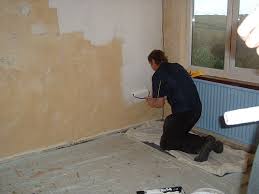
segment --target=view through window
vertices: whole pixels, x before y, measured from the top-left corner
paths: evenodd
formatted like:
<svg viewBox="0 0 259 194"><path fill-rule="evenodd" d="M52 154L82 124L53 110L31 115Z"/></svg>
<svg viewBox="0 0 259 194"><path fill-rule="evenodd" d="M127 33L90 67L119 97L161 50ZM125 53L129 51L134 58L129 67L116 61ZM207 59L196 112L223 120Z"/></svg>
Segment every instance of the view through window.
<svg viewBox="0 0 259 194"><path fill-rule="evenodd" d="M194 13L192 25L193 30L192 39L192 65L204 67L220 69L224 69L225 44L226 35L227 15L227 8L228 0L207 1L209 0L195 0L194 5Z"/></svg>
<svg viewBox="0 0 259 194"><path fill-rule="evenodd" d="M227 61L231 59L227 58L234 55L234 67L242 69L259 69L259 58L255 50L248 48L238 35L235 40L230 38L227 33L227 28L229 25L231 29L236 31L236 27L243 21L246 16L254 11L256 7L259 7L259 0L219 0L215 1L201 0L193 0L193 8L192 31L192 51L191 62L193 66L196 66L209 68L222 70L226 69L226 65L230 65ZM236 46L235 53L231 53L231 55L226 55L227 50L230 54L230 49L232 46ZM227 14L229 9L234 11L233 16L236 15L236 18ZM226 41L230 44L226 48ZM237 6L240 9L232 9ZM233 7L228 7L229 4ZM229 23L226 21L232 21ZM233 24L237 23L237 25Z"/></svg>

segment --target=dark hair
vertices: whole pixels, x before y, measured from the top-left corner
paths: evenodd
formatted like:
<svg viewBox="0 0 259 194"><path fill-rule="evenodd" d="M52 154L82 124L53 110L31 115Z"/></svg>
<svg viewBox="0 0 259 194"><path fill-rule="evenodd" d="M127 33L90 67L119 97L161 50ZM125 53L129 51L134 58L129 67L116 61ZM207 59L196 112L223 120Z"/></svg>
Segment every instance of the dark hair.
<svg viewBox="0 0 259 194"><path fill-rule="evenodd" d="M152 60L152 58L155 62L155 63L159 65L163 62L168 62L168 61L167 57L166 57L164 52L160 50L154 50L149 54L148 59L148 61L151 62Z"/></svg>

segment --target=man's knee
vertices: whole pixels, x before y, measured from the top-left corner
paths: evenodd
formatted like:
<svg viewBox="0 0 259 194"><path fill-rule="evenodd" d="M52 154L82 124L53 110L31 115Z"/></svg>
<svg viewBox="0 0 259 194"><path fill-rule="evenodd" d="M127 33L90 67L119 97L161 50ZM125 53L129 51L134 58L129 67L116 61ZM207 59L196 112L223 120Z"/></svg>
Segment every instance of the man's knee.
<svg viewBox="0 0 259 194"><path fill-rule="evenodd" d="M164 125L163 126L164 130L169 128L171 126L173 118L172 114L170 115L165 118Z"/></svg>

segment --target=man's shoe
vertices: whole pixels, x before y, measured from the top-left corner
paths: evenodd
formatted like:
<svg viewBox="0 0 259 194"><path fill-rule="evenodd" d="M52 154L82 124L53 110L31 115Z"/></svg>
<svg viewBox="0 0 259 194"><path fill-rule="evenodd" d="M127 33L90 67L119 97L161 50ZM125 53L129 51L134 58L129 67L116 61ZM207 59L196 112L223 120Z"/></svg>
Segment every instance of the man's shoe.
<svg viewBox="0 0 259 194"><path fill-rule="evenodd" d="M166 140L162 134L160 141L160 148L163 150L167 150L168 149L167 146L168 148L166 141Z"/></svg>
<svg viewBox="0 0 259 194"><path fill-rule="evenodd" d="M214 144L213 151L217 153L222 153L224 148L223 143L220 141L216 141Z"/></svg>
<svg viewBox="0 0 259 194"><path fill-rule="evenodd" d="M208 136L206 139L206 141L204 145L202 147L199 153L199 155L194 158L194 161L201 162L207 161L210 153L213 149L215 144L215 138L211 136Z"/></svg>

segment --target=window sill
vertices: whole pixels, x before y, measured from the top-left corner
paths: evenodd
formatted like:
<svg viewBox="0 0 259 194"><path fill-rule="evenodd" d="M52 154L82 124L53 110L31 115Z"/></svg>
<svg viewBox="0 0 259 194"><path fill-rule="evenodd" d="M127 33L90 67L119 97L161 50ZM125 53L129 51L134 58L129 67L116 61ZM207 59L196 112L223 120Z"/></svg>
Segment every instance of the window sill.
<svg viewBox="0 0 259 194"><path fill-rule="evenodd" d="M255 83L242 81L231 79L223 78L214 76L202 75L203 76L194 77L197 79L209 81L213 82L220 83L228 85L240 87L245 88L256 90L259 90L259 84Z"/></svg>

